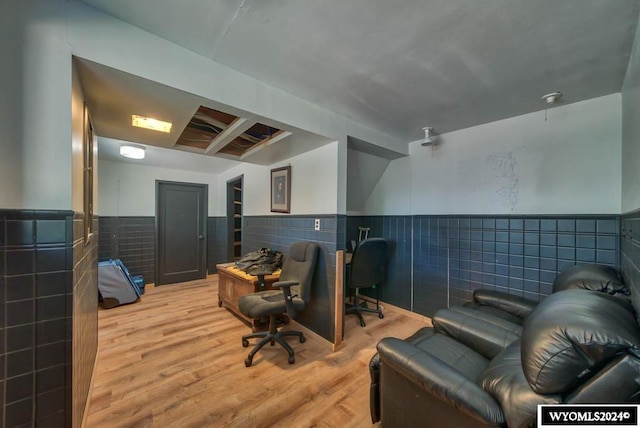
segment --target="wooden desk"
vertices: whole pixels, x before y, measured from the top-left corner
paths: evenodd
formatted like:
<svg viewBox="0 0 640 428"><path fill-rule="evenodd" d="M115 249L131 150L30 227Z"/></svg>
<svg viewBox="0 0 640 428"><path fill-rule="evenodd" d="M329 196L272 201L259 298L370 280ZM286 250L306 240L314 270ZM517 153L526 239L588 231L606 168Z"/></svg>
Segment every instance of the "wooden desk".
<svg viewBox="0 0 640 428"><path fill-rule="evenodd" d="M227 309L246 322L255 330L260 330L265 328L264 322L260 320L254 320L241 313L238 307L238 299L242 296L260 291L269 290L275 289L270 285L279 280L280 270L277 271L270 275L264 275L264 290L261 290L258 277L250 275L236 268L234 263L216 264L219 276L218 295L218 306L221 307L224 305Z"/></svg>

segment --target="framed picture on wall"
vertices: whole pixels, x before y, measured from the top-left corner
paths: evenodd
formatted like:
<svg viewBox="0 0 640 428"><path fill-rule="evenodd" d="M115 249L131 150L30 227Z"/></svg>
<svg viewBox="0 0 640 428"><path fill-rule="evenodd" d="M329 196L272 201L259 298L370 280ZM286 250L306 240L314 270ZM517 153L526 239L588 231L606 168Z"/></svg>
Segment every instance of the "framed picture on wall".
<svg viewBox="0 0 640 428"><path fill-rule="evenodd" d="M271 212L290 213L291 189L291 166L285 166L287 167L276 168L271 170Z"/></svg>

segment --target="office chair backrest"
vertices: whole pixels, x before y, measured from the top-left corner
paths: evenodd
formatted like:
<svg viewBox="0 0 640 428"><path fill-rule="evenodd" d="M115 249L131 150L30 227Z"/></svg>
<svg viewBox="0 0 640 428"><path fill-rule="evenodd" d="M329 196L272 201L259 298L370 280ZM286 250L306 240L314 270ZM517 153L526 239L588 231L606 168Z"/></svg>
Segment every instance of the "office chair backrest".
<svg viewBox="0 0 640 428"><path fill-rule="evenodd" d="M386 240L382 238L371 238L360 241L353 254L351 264L351 270L349 278L349 286L353 288L364 288L379 284L383 281L386 269L388 245Z"/></svg>
<svg viewBox="0 0 640 428"><path fill-rule="evenodd" d="M289 253L284 262L280 276L279 281L298 281L300 285L292 287L292 294L297 294L305 303L309 302L311 294L311 284L318 252L318 248L317 244L310 242L295 242L290 248Z"/></svg>

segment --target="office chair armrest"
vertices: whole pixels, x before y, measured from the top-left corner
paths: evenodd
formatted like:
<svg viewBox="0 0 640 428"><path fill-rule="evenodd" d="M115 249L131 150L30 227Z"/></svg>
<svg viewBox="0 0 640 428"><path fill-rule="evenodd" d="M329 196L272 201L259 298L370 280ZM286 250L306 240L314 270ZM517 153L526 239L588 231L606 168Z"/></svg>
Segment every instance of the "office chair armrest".
<svg viewBox="0 0 640 428"><path fill-rule="evenodd" d="M272 287L277 288L281 288L284 294L285 298L285 302L287 309L287 315L291 318L295 318L296 312L294 308L292 300L293 298L291 294L291 287L299 284L299 281L280 281L272 284Z"/></svg>
<svg viewBox="0 0 640 428"><path fill-rule="evenodd" d="M272 287L277 288L289 288L292 286L298 285L300 283L297 281L279 281L272 284Z"/></svg>

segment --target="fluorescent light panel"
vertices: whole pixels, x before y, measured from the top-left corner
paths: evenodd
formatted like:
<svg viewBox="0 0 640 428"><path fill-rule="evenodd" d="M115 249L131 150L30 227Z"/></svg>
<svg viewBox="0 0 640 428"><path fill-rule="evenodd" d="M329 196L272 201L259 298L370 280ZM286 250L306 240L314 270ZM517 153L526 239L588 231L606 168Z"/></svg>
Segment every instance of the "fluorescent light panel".
<svg viewBox="0 0 640 428"><path fill-rule="evenodd" d="M132 124L133 126L152 130L162 132L169 133L172 127L172 123L158 120L137 115L132 115Z"/></svg>

